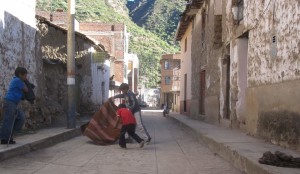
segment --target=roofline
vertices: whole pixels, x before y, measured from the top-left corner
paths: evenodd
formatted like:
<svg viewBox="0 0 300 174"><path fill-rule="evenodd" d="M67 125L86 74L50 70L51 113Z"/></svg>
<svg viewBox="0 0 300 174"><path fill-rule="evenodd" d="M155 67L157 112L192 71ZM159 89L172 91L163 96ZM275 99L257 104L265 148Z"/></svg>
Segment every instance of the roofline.
<svg viewBox="0 0 300 174"><path fill-rule="evenodd" d="M75 35L77 35L89 41L97 47L95 48L101 51L106 52L108 51L105 51L105 47L100 43L94 39L80 32L76 31L75 30ZM46 18L42 16L38 15L35 15L36 19L43 23L47 23L46 24L51 26L55 28L64 31L62 32L66 32L69 31L65 28L55 24L50 21Z"/></svg>
<svg viewBox="0 0 300 174"><path fill-rule="evenodd" d="M174 39L174 41L180 41L182 38L187 29L187 27L192 20L193 20L195 15L197 14L195 10L199 10L202 6L204 2L204 0L184 0L187 1L186 7L184 11L180 16L181 16L180 20L178 23Z"/></svg>

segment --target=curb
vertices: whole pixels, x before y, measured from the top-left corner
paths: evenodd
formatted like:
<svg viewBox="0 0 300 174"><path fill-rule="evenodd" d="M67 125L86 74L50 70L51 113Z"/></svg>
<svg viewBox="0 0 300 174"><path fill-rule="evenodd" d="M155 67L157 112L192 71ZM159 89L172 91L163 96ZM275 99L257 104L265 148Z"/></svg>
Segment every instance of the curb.
<svg viewBox="0 0 300 174"><path fill-rule="evenodd" d="M39 139L35 141L27 143L17 146L12 146L0 152L0 161L2 161L6 159L20 155L33 151L44 148L49 147L58 143L75 137L81 135L81 131L79 126L78 128L71 129L54 135L49 136L45 138Z"/></svg>
<svg viewBox="0 0 300 174"><path fill-rule="evenodd" d="M261 165L255 161L250 159L245 156L244 156L234 149L226 144L215 141L214 139L198 131L182 121L181 121L175 117L171 116L170 117L171 119L175 121L182 127L187 130L192 132L194 137L201 140L202 140L209 149L213 152L217 154L224 159L234 166L236 168L243 172L247 173L248 174L274 174L275 172L270 171L270 168L266 166Z"/></svg>

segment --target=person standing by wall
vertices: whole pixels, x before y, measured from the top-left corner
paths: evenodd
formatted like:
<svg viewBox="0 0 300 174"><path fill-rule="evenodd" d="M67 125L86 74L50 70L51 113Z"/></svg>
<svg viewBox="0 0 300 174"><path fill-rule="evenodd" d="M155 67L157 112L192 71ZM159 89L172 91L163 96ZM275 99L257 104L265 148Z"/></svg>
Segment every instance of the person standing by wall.
<svg viewBox="0 0 300 174"><path fill-rule="evenodd" d="M126 107L134 114L137 124L137 132L141 134L148 144L151 140L151 138L146 128L143 123L141 113L141 109L139 105L135 94L130 90L129 89L129 85L125 83L122 83L119 88L119 89L122 93L118 95L111 97L111 99L122 98L124 98Z"/></svg>
<svg viewBox="0 0 300 174"><path fill-rule="evenodd" d="M26 85L25 86L25 81L27 81L27 71L25 68L21 67L17 67L15 71L15 75L11 81L9 87L9 88L4 98L3 107L3 121L1 129L1 144L13 144L17 143L13 140L12 136L12 132L15 131L19 131L21 130L23 126L25 121L25 117L23 112L21 108L18 107L19 102L24 98L24 92L28 92L28 89Z"/></svg>

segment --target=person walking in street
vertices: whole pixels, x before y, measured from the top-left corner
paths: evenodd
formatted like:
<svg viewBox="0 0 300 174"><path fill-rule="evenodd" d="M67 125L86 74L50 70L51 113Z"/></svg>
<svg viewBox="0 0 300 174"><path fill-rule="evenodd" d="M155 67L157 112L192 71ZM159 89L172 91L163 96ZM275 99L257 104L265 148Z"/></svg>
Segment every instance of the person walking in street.
<svg viewBox="0 0 300 174"><path fill-rule="evenodd" d="M21 108L18 107L19 102L24 98L24 92L28 92L28 89L24 81L28 80L27 79L27 71L25 68L21 67L17 67L15 71L15 75L11 81L9 87L9 88L4 98L3 107L3 121L1 129L1 144L13 144L17 143L13 140L12 135L13 131L19 131L21 130L23 126L25 121L25 117L23 112Z"/></svg>
<svg viewBox="0 0 300 174"><path fill-rule="evenodd" d="M117 127L121 119L122 121L122 125L120 133L119 142L120 147L122 148L126 148L126 144L125 135L127 132L129 136L130 136L140 144L140 148L143 148L145 141L141 138L135 133L136 125L136 120L131 111L128 108L127 109L125 104L121 104L118 106L117 115L118 119L116 123L115 128Z"/></svg>
<svg viewBox="0 0 300 174"><path fill-rule="evenodd" d="M151 140L151 138L146 128L143 123L141 113L141 109L136 98L136 95L129 89L129 85L125 83L122 83L119 88L119 89L122 93L118 95L111 97L111 99L122 98L124 98L126 107L133 113L137 123L137 132L141 134L148 144Z"/></svg>
<svg viewBox="0 0 300 174"><path fill-rule="evenodd" d="M168 106L165 104L163 104L163 115L164 117L168 116L169 111L168 110Z"/></svg>

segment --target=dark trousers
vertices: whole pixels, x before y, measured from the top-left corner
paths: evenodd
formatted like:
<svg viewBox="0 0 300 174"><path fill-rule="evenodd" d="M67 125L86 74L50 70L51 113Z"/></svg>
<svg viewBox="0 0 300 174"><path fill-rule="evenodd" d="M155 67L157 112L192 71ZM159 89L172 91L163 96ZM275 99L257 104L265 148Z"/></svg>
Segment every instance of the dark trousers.
<svg viewBox="0 0 300 174"><path fill-rule="evenodd" d="M126 143L125 136L126 132L127 132L129 136L130 136L139 143L143 141L143 139L138 136L135 132L136 125L134 124L127 124L129 125L124 125L122 126L119 139L119 143L120 147L126 148Z"/></svg>
<svg viewBox="0 0 300 174"><path fill-rule="evenodd" d="M1 129L1 139L3 140L7 140L10 138L12 131L19 131L21 130L23 126L25 121L25 117L23 112L22 110L17 108L18 104L8 100L4 100L3 111L3 121Z"/></svg>

